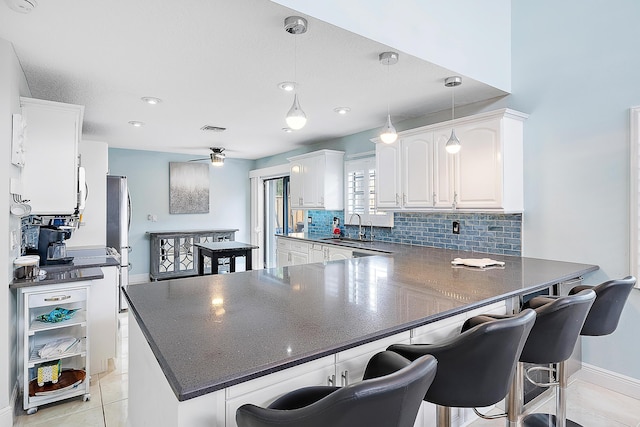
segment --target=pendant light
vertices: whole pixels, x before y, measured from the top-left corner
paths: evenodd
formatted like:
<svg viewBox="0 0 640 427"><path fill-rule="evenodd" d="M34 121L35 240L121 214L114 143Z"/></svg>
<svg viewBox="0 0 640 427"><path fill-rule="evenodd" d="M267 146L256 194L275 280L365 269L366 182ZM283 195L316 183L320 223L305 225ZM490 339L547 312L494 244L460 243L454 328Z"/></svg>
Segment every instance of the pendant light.
<svg viewBox="0 0 640 427"><path fill-rule="evenodd" d="M387 144L391 144L396 141L398 136L396 130L391 121L390 116L389 97L388 93L387 100L387 121L382 130L380 134L380 138L383 142ZM381 64L386 65L387 69L387 87L390 93L389 78L389 66L398 63L398 53L394 52L384 52L379 55L379 60Z"/></svg>
<svg viewBox="0 0 640 427"><path fill-rule="evenodd" d="M290 129L297 130L301 129L306 125L307 119L306 115L300 106L297 93L297 89L298 85L296 80L297 76L297 42L294 37L294 91L294 100L292 105L285 118L287 125ZM285 31L295 36L306 33L307 29L307 20L298 16L290 16L285 19L284 24Z"/></svg>
<svg viewBox="0 0 640 427"><path fill-rule="evenodd" d="M454 115L455 101L454 95L455 87L462 84L462 78L458 76L453 76L445 79L445 87L451 87L452 99L452 122L455 117ZM452 128L451 135L445 146L446 151L451 154L455 154L459 152L461 148L461 144L459 140L455 134L455 130L456 129Z"/></svg>

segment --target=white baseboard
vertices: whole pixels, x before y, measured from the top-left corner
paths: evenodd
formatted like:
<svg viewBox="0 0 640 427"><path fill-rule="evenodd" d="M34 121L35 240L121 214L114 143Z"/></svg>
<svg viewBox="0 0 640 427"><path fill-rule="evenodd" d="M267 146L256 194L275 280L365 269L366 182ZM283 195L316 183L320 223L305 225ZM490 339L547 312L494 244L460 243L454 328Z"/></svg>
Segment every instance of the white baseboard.
<svg viewBox="0 0 640 427"><path fill-rule="evenodd" d="M8 406L4 408L0 408L0 427L13 427L13 416L15 411L15 407L18 396L18 389L17 384L14 387Z"/></svg>
<svg viewBox="0 0 640 427"><path fill-rule="evenodd" d="M582 362L582 369L576 374L577 378L603 387L608 389L631 397L636 399L640 399L640 380L630 377L589 364Z"/></svg>
<svg viewBox="0 0 640 427"><path fill-rule="evenodd" d="M143 273L141 274L129 275L129 284L133 284L133 285L137 284L146 283L150 282L149 275L148 273Z"/></svg>

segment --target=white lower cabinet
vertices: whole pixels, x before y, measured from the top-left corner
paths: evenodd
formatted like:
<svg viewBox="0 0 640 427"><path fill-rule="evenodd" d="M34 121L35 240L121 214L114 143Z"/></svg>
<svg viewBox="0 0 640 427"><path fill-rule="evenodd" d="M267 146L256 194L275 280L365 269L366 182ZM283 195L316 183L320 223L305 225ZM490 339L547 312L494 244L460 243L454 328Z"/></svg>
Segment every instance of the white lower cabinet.
<svg viewBox="0 0 640 427"><path fill-rule="evenodd" d="M309 244L296 239L290 239L279 237L277 238L276 253L276 263L277 267L284 267L293 265L297 265L309 263Z"/></svg>
<svg viewBox="0 0 640 427"><path fill-rule="evenodd" d="M92 281L91 290L93 303L89 318L92 334L96 339L91 340L90 352L91 356L91 374L97 374L108 370L108 359L116 357L117 349L117 330L118 294L119 290L118 285L118 266L110 266L108 267L100 267L105 278Z"/></svg>
<svg viewBox="0 0 640 427"><path fill-rule="evenodd" d="M23 408L30 414L36 412L39 406L72 397L83 396L84 400L89 400L90 360L91 339L89 333L91 312L89 306L91 281L18 288L18 337L20 345L18 351L19 381L23 391ZM74 310L68 319L55 322L44 322L37 319L41 316L49 314L57 308L64 310ZM60 340L70 340L63 351L45 354L41 353L46 345L52 345Z"/></svg>

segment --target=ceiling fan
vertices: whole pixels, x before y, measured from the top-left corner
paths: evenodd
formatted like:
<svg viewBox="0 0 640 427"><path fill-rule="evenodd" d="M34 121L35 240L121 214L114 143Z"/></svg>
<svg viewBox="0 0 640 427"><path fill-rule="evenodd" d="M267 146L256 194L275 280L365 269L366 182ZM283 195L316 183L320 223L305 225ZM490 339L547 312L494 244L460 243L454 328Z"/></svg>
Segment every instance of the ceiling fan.
<svg viewBox="0 0 640 427"><path fill-rule="evenodd" d="M225 148L219 147L210 147L211 152L208 158L193 159L188 161L195 161L210 160L213 166L220 167L224 165L224 161L226 157L226 154L224 154Z"/></svg>

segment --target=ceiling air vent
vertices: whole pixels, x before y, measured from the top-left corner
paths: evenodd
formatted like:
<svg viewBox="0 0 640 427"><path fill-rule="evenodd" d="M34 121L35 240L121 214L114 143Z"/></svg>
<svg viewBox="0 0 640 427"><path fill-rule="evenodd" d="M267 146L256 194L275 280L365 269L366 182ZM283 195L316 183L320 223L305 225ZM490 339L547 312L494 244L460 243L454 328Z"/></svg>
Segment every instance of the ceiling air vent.
<svg viewBox="0 0 640 427"><path fill-rule="evenodd" d="M204 131L218 132L222 132L226 130L226 128L222 127L207 125L204 126L200 128L200 129Z"/></svg>

